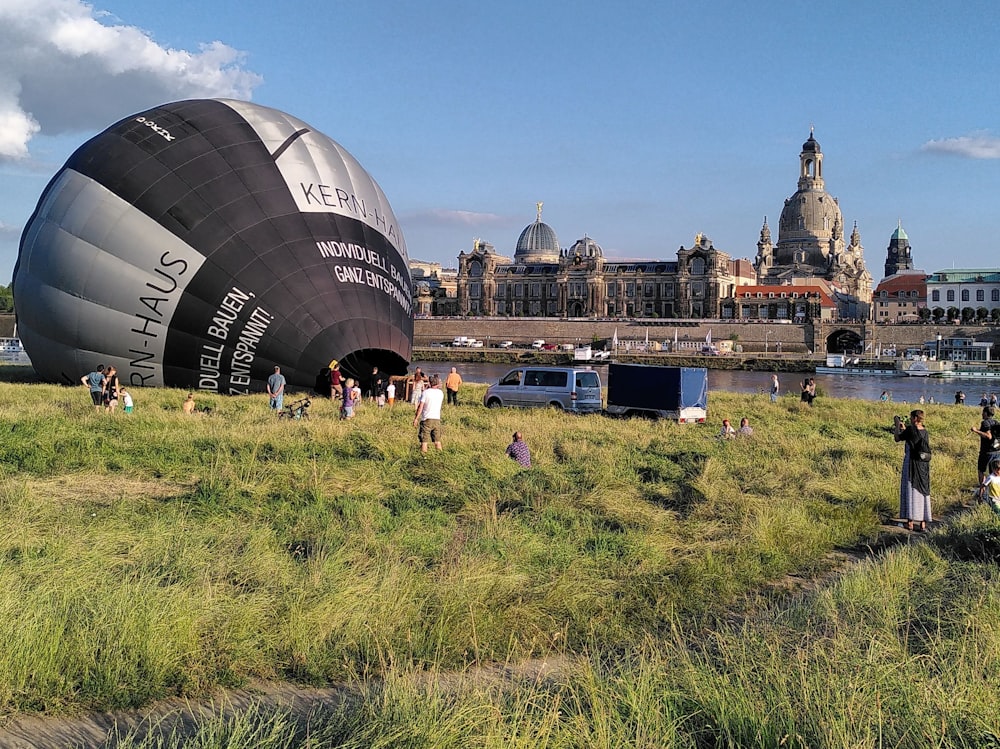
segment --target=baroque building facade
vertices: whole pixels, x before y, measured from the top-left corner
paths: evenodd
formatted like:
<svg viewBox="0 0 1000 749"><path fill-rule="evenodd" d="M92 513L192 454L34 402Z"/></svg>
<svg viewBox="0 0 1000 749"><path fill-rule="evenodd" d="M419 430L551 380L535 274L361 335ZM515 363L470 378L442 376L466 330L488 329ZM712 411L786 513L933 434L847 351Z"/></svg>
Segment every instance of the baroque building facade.
<svg viewBox="0 0 1000 749"><path fill-rule="evenodd" d="M738 282L753 282L748 261L735 261L726 253L716 249L708 238L699 233L691 247L680 247L675 261L650 260L642 261L608 260L595 240L585 236L566 249L560 248L556 232L541 220L541 203L535 221L521 232L512 260L497 254L492 245L477 240L470 252L461 252L458 258L458 311L463 315L530 317L591 317L700 318L717 317L721 299L731 295Z"/></svg>

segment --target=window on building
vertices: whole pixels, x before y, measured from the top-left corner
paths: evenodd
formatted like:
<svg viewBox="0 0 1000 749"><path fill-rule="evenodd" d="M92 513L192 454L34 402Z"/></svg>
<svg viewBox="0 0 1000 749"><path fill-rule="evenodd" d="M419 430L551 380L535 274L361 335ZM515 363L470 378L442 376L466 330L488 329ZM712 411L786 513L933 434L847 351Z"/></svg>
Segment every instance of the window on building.
<svg viewBox="0 0 1000 749"><path fill-rule="evenodd" d="M539 298L541 291L541 284L537 283L532 283L530 286L530 296L534 298Z"/></svg>
<svg viewBox="0 0 1000 749"><path fill-rule="evenodd" d="M557 301L549 301L547 304L547 314L550 316L555 316L557 313Z"/></svg>
<svg viewBox="0 0 1000 749"><path fill-rule="evenodd" d="M625 285L625 296L631 298L635 296L635 286L634 282L627 282Z"/></svg>
<svg viewBox="0 0 1000 749"><path fill-rule="evenodd" d="M614 298L616 294L616 288L617 284L613 283L606 283L606 296L609 298Z"/></svg>
<svg viewBox="0 0 1000 749"><path fill-rule="evenodd" d="M994 288L991 292L991 300L994 302L1000 302L1000 289Z"/></svg>
<svg viewBox="0 0 1000 749"><path fill-rule="evenodd" d="M502 298L506 297L506 283L501 282L497 284L497 296Z"/></svg>
<svg viewBox="0 0 1000 749"><path fill-rule="evenodd" d="M469 284L469 293L471 298L477 298L481 297L482 293L482 283L477 282Z"/></svg>
<svg viewBox="0 0 1000 749"><path fill-rule="evenodd" d="M654 284L652 282L648 282L644 284L644 295L647 297L651 297L655 296Z"/></svg>
<svg viewBox="0 0 1000 749"><path fill-rule="evenodd" d="M899 291L897 294L898 298L902 299L906 297L906 292L904 291Z"/></svg>
<svg viewBox="0 0 1000 749"><path fill-rule="evenodd" d="M502 301L497 301L497 314L502 315L506 314L506 302Z"/></svg>
<svg viewBox="0 0 1000 749"><path fill-rule="evenodd" d="M520 283L514 283L514 296L520 298L523 296L523 285Z"/></svg>
<svg viewBox="0 0 1000 749"><path fill-rule="evenodd" d="M946 291L946 301L950 302L954 302L955 300L955 291L950 289Z"/></svg>
<svg viewBox="0 0 1000 749"><path fill-rule="evenodd" d="M700 298L704 297L705 293L705 285L703 282L699 281L695 282L691 285L692 297L696 298Z"/></svg>
<svg viewBox="0 0 1000 749"><path fill-rule="evenodd" d="M663 285L663 296L666 298L673 298L674 294L674 283L670 282L664 282Z"/></svg>
<svg viewBox="0 0 1000 749"><path fill-rule="evenodd" d="M976 299L979 303L985 301L985 290L979 288L976 292Z"/></svg>
<svg viewBox="0 0 1000 749"><path fill-rule="evenodd" d="M690 271L692 275L704 275L705 271L705 260L700 257L696 257L691 260L690 267Z"/></svg>
<svg viewBox="0 0 1000 749"><path fill-rule="evenodd" d="M961 289L961 301L966 302L970 301L970 293L968 289Z"/></svg>
<svg viewBox="0 0 1000 749"><path fill-rule="evenodd" d="M937 302L941 301L940 300L940 291L938 290L933 290L931 295L932 299L932 301Z"/></svg>

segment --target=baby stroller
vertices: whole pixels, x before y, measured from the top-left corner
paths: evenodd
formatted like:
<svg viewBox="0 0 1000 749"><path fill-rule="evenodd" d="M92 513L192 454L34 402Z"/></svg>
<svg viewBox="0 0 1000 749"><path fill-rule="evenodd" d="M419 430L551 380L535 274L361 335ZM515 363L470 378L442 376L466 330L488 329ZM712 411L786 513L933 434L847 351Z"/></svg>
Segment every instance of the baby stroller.
<svg viewBox="0 0 1000 749"><path fill-rule="evenodd" d="M305 397L286 405L279 413L279 418L300 419L309 420L309 415L308 409L311 405L311 400L307 397Z"/></svg>

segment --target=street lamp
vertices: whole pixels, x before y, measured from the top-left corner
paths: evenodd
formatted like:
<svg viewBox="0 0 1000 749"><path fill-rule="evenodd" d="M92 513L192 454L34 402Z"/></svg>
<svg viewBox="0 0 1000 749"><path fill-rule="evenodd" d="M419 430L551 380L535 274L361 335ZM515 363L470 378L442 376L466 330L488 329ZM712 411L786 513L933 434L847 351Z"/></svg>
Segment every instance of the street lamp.
<svg viewBox="0 0 1000 749"><path fill-rule="evenodd" d="M769 353L768 352L769 334L770 330L766 330L765 333L765 354Z"/></svg>

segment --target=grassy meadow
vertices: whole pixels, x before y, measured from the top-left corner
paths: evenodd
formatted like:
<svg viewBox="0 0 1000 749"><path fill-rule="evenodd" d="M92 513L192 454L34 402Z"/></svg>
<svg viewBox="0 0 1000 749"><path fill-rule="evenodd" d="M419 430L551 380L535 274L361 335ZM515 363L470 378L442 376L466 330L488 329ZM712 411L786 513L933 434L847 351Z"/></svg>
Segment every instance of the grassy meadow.
<svg viewBox="0 0 1000 749"><path fill-rule="evenodd" d="M277 420L262 397L198 396L213 412L186 417L178 390L136 390L136 413L96 414L85 389L7 381L0 383L0 711L8 718L142 707L165 697L201 698L222 688L282 680L317 687L352 684L348 702L302 721L263 707L207 722L196 737L122 738L118 746L505 747L1000 746L1000 590L997 567L1000 525L986 508L975 508L924 535L890 534L901 542L885 549L883 522L897 511L901 446L894 443L888 425L908 406L818 398L811 409L792 397L711 393L709 426L482 408L482 387L464 386L462 406L444 409L444 452L420 455L409 405L381 410L366 404L351 421L339 421L330 402L315 400L310 421ZM977 407L924 405L931 437L934 510L939 517L968 501L975 477ZM746 415L757 432L751 439L716 440L720 419ZM869 544L884 550L836 575L834 551ZM522 430L535 464L527 471L503 455L514 429ZM560 664L546 677L518 677L515 665L542 662ZM496 663L512 668L506 678L473 678Z"/></svg>

